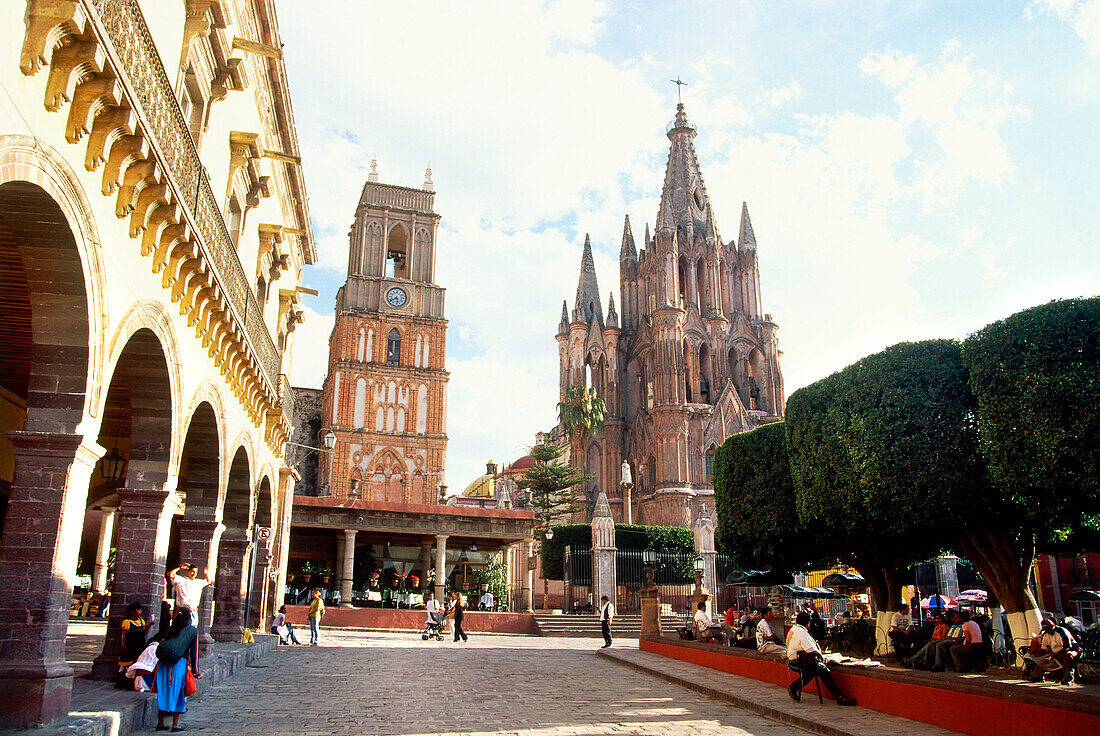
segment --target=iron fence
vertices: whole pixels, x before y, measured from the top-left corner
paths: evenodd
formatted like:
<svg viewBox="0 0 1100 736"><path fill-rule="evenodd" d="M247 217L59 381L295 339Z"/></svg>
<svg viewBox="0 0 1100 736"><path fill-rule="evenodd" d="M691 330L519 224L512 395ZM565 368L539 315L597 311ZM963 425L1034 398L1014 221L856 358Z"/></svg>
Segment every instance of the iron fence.
<svg viewBox="0 0 1100 736"><path fill-rule="evenodd" d="M690 615L690 597L694 589L694 552L658 552L654 581L658 586L661 603L670 606L675 615ZM597 605L592 587L592 548L576 548L566 546L563 558L565 611L573 613L593 613ZM623 549L616 551L616 606L619 613L640 611L640 594L646 580L642 550Z"/></svg>

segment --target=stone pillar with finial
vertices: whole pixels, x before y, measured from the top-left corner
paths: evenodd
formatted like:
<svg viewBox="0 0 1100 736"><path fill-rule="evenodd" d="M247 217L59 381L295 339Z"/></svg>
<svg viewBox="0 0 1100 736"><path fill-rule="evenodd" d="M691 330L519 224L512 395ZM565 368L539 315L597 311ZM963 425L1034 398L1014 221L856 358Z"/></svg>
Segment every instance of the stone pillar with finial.
<svg viewBox="0 0 1100 736"><path fill-rule="evenodd" d="M592 555L591 553L593 603L597 606L605 594L614 606L616 600L616 554L614 521L606 494L601 490L598 497L592 523Z"/></svg>
<svg viewBox="0 0 1100 736"><path fill-rule="evenodd" d="M703 560L704 564L701 585L710 595L707 600L707 615L713 618L715 614L713 596L717 590L715 534L715 525L710 516L707 504L703 503L700 516L695 525L695 548L697 553Z"/></svg>

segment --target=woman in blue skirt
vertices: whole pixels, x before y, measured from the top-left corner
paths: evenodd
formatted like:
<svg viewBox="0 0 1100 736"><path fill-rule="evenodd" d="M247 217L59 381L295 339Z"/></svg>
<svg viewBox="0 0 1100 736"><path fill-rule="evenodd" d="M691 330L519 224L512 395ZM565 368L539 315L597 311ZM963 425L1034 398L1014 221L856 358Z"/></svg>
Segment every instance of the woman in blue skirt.
<svg viewBox="0 0 1100 736"><path fill-rule="evenodd" d="M168 713L172 714L172 724L171 731L178 732L183 730L179 725L180 715L186 712L186 697L184 690L188 667L187 654L197 635L197 628L191 624L191 617L189 609L179 609L164 639L157 649L157 657L159 661L156 671L156 680L158 715L157 731L169 730L163 721Z"/></svg>

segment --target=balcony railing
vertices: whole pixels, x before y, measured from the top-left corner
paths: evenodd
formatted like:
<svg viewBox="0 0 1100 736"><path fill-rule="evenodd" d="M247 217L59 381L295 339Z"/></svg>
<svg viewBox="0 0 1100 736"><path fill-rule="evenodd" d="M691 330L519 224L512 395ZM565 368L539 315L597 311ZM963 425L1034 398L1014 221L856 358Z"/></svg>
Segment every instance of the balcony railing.
<svg viewBox="0 0 1100 736"><path fill-rule="evenodd" d="M377 183L367 183L364 204L372 206L390 207L428 212L432 211L434 193L428 191Z"/></svg>
<svg viewBox="0 0 1100 736"><path fill-rule="evenodd" d="M160 161L170 174L180 195L180 204L190 215L201 241L200 246L215 270L215 277L244 330L269 385L274 388L278 376L280 359L239 259L165 69L137 0L83 0L98 12L109 43L119 59L126 82L138 98L135 109L147 124L146 132L154 144Z"/></svg>

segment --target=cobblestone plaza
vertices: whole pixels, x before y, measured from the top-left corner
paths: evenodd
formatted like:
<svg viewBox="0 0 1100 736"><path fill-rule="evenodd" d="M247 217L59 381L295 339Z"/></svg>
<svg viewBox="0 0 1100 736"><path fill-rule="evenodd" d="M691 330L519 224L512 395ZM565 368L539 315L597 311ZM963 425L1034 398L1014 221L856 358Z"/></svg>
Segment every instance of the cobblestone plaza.
<svg viewBox="0 0 1100 736"><path fill-rule="evenodd" d="M466 644L423 642L417 634L322 631L322 647L285 648L211 690L190 706L183 723L188 730L212 734L295 734L526 734L549 736L572 734L649 734L656 736L691 734L784 736L802 731L657 680L595 656L597 640L475 635Z"/></svg>

